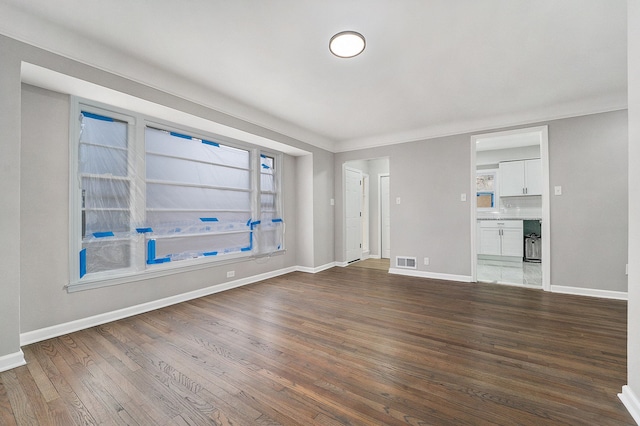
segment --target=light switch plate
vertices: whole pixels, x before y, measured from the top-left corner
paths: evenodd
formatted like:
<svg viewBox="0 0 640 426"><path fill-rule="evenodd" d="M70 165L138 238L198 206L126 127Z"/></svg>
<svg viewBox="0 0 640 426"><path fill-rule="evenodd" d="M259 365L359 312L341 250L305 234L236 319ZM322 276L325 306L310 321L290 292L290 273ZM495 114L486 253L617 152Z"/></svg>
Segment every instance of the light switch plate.
<svg viewBox="0 0 640 426"><path fill-rule="evenodd" d="M462 193L460 196L460 201L465 202L467 199L467 195L466 193Z"/></svg>
<svg viewBox="0 0 640 426"><path fill-rule="evenodd" d="M555 186L554 189L554 195L558 196L561 195L562 195L562 187L560 186Z"/></svg>
<svg viewBox="0 0 640 426"><path fill-rule="evenodd" d="M330 200L330 205L333 206L335 205L335 201L332 197Z"/></svg>
<svg viewBox="0 0 640 426"><path fill-rule="evenodd" d="M396 203L397 205L401 204L401 200L400 197L396 197Z"/></svg>

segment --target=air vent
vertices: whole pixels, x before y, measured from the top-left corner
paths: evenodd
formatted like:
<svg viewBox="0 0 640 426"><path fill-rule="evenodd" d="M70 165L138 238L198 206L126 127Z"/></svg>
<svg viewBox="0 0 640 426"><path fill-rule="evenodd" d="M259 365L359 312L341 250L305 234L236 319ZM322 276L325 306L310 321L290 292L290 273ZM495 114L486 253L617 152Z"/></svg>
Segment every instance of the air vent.
<svg viewBox="0 0 640 426"><path fill-rule="evenodd" d="M411 257L397 256L396 259L396 267L400 268L415 269L416 269L416 263L417 265L416 259L415 257Z"/></svg>

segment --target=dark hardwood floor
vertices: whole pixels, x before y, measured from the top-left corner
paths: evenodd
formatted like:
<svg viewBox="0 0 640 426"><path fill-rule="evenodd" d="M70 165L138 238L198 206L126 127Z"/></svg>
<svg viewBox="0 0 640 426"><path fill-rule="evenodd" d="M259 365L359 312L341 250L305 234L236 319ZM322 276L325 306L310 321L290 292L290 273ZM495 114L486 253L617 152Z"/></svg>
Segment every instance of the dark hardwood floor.
<svg viewBox="0 0 640 426"><path fill-rule="evenodd" d="M114 424L147 425L506 425L633 425L633 420L616 396L626 382L626 302L547 293L535 290L488 284L467 284L397 276L373 269L347 266L315 274L295 273L23 347L28 365L0 373L0 424L56 425Z"/></svg>

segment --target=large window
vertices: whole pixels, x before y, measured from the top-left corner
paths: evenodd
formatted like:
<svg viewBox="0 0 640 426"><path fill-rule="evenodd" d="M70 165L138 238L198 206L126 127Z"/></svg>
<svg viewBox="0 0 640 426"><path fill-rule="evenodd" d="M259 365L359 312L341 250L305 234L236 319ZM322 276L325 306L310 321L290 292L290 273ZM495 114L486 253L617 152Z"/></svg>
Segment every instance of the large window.
<svg viewBox="0 0 640 426"><path fill-rule="evenodd" d="M174 125L152 122L145 117L78 103L78 130L71 150L77 153L77 162L72 169L79 185L72 187L72 250L79 255L71 267L78 272L72 284L169 268L177 262L184 266L186 260L204 262L266 255L283 250L284 222L282 216L279 166L281 155L262 151L247 144L178 128Z"/></svg>

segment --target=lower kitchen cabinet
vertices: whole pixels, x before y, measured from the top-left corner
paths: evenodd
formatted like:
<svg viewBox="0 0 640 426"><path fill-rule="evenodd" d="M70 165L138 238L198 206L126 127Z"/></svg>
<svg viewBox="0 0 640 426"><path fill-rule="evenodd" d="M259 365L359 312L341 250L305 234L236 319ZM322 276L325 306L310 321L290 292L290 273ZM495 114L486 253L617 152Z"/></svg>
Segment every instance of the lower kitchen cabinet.
<svg viewBox="0 0 640 426"><path fill-rule="evenodd" d="M523 258L523 220L482 220L478 222L478 254L483 255L507 256Z"/></svg>

